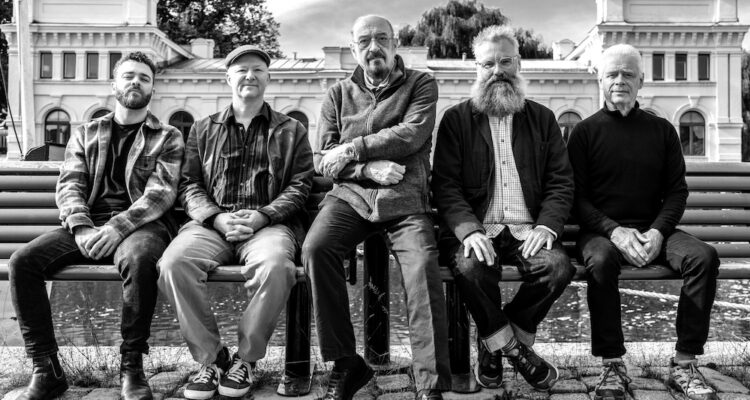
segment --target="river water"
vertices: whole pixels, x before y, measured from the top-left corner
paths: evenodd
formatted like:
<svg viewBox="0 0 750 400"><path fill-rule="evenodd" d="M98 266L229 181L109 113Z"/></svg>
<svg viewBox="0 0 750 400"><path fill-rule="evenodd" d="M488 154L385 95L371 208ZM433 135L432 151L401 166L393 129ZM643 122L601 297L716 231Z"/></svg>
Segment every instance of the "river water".
<svg viewBox="0 0 750 400"><path fill-rule="evenodd" d="M54 282L51 287L51 297L55 330L60 345L86 346L95 344L111 346L120 344L119 324L121 303L119 282ZM676 341L674 325L676 303L669 301L626 295L622 295L622 319L626 341ZM539 327L538 342L589 342L590 328L585 296L585 288L569 287L553 307L545 321ZM239 283L210 283L209 288L211 299L224 340L233 347L237 343L236 324L247 303L245 292ZM750 313L714 307L709 340L750 340ZM390 274L391 345L409 345L408 329L399 272L392 262ZM172 308L161 298L155 313L150 344L154 346L181 346L183 342ZM0 282L0 344L14 346L23 345L12 308L7 282ZM736 281L720 280L716 299L741 304L750 304L750 281ZM360 279L357 285L348 285L352 317L358 340L362 342L362 273L360 265L358 275ZM680 281L621 281L621 287L677 295L680 289ZM281 316L271 345L283 345L285 316ZM502 286L504 299L511 299L519 284L509 283ZM313 326L313 344L317 343Z"/></svg>

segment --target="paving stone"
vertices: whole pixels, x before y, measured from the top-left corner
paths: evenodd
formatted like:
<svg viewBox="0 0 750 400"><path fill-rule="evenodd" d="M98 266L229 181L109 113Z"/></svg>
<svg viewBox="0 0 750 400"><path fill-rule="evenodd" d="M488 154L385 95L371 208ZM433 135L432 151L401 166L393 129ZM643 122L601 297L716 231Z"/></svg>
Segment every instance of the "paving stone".
<svg viewBox="0 0 750 400"><path fill-rule="evenodd" d="M444 400L496 400L505 399L509 396L505 389L500 388L498 389L492 389L482 388L479 392L471 393L458 393L450 391L448 392L443 392L443 396ZM381 398L377 399L380 400Z"/></svg>
<svg viewBox="0 0 750 400"><path fill-rule="evenodd" d="M91 388L86 388L72 387L66 391L63 395L57 398L57 400L79 400L94 390Z"/></svg>
<svg viewBox="0 0 750 400"><path fill-rule="evenodd" d="M706 378L708 382L720 392L731 393L750 394L750 390L742 385L739 381L731 377L724 375L713 369L704 367L700 367L699 370Z"/></svg>
<svg viewBox="0 0 750 400"><path fill-rule="evenodd" d="M556 394L586 393L588 390L586 386L582 381L575 379L564 379L562 380L558 380L552 388L549 393Z"/></svg>
<svg viewBox="0 0 750 400"><path fill-rule="evenodd" d="M377 397L377 400L413 400L415 396L415 393L411 391L401 391L403 392L398 392L386 393L382 394Z"/></svg>
<svg viewBox="0 0 750 400"><path fill-rule="evenodd" d="M397 392L404 391L411 388L412 384L410 379L408 375L404 374L397 374L393 375L381 375L376 377L376 383L375 383L377 392L380 393Z"/></svg>
<svg viewBox="0 0 750 400"><path fill-rule="evenodd" d="M550 395L550 400L591 400L588 393L584 392L578 393L555 393Z"/></svg>
<svg viewBox="0 0 750 400"><path fill-rule="evenodd" d="M187 384L186 383L178 387L172 395L177 398L184 398L184 391Z"/></svg>
<svg viewBox="0 0 750 400"><path fill-rule="evenodd" d="M575 379L572 372L569 368L566 368L558 367L558 379L560 380Z"/></svg>
<svg viewBox="0 0 750 400"><path fill-rule="evenodd" d="M586 387L589 392L593 391L595 387L598 383L599 379L598 375L594 376L585 376L581 378L581 381Z"/></svg>
<svg viewBox="0 0 750 400"><path fill-rule="evenodd" d="M83 397L81 400L120 400L120 388L98 388L93 390Z"/></svg>
<svg viewBox="0 0 750 400"><path fill-rule="evenodd" d="M270 383L260 387L254 388L251 393L251 397L260 400L275 400L290 399L290 397L286 397L278 395L276 391L277 383ZM311 400L323 394L319 386L317 392L314 387L307 395L298 397L294 397L294 399L303 400ZM250 397L246 396L248 398L252 398Z"/></svg>
<svg viewBox="0 0 750 400"><path fill-rule="evenodd" d="M2 400L16 400L17 396L18 398L26 387L21 387L12 390L5 394Z"/></svg>
<svg viewBox="0 0 750 400"><path fill-rule="evenodd" d="M153 400L164 400L165 395L161 393L153 393Z"/></svg>
<svg viewBox="0 0 750 400"><path fill-rule="evenodd" d="M503 383L503 387L511 398L519 398L533 400L545 400L549 399L550 393L536 390L519 375L518 379L506 379Z"/></svg>
<svg viewBox="0 0 750 400"><path fill-rule="evenodd" d="M630 385L631 389L636 390L643 390L662 391L667 390L666 385L661 380L636 376L637 377L631 377L632 381Z"/></svg>
<svg viewBox="0 0 750 400"><path fill-rule="evenodd" d="M634 390L634 395L636 400L675 400L668 391L641 390Z"/></svg>
<svg viewBox="0 0 750 400"><path fill-rule="evenodd" d="M151 377L148 381L153 392L158 393L170 393L172 392L185 381L188 374L184 372L176 371L172 371L168 372L161 372Z"/></svg>

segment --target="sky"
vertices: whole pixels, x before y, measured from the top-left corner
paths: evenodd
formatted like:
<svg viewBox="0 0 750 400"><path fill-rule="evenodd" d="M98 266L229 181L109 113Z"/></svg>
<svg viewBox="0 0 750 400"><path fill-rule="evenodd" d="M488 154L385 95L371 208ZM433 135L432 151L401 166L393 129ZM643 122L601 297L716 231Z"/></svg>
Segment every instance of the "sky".
<svg viewBox="0 0 750 400"><path fill-rule="evenodd" d="M367 14L379 14L389 19L397 29L407 24L415 26L424 11L433 7L446 4L448 0L265 0L268 8L280 24L280 46L286 57L292 57L295 51L298 57L323 57L322 47L327 46L347 46L350 39L349 32L356 17ZM577 43L584 38L588 31L594 26L596 17L596 0L479 0L487 7L499 8L503 14L511 19L511 25L532 30L543 37L544 43L550 46L552 42L567 38ZM750 24L750 2L746 0L739 0L740 23ZM746 49L750 49L750 35L747 35L744 44Z"/></svg>

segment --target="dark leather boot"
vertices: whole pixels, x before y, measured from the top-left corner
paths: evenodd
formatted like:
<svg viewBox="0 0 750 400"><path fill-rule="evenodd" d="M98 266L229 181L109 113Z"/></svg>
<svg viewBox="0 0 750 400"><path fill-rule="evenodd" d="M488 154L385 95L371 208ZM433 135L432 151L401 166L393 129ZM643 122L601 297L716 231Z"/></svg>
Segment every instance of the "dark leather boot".
<svg viewBox="0 0 750 400"><path fill-rule="evenodd" d="M34 359L32 376L29 385L26 389L16 400L45 400L52 399L60 395L68 389L68 385L63 371L56 354L50 356L38 359Z"/></svg>
<svg viewBox="0 0 750 400"><path fill-rule="evenodd" d="M142 354L136 351L134 352L126 352L121 355L121 368L120 372L121 394L123 400L153 400L152 393L144 374L142 359Z"/></svg>

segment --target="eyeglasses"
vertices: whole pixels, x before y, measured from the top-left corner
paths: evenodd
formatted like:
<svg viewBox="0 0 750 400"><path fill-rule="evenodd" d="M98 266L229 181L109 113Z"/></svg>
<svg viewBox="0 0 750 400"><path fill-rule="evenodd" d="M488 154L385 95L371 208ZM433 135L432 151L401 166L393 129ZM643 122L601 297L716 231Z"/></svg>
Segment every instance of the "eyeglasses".
<svg viewBox="0 0 750 400"><path fill-rule="evenodd" d="M363 49L367 48L371 43L374 39L379 46L387 46L393 38L387 35L377 35L372 37L363 37L359 38L356 42L359 48L359 49Z"/></svg>
<svg viewBox="0 0 750 400"><path fill-rule="evenodd" d="M495 69L496 65L500 65L501 69L507 69L512 67L519 56L514 56L512 57L503 57L498 60L489 61L483 62L476 62L476 64L486 71L490 71Z"/></svg>

